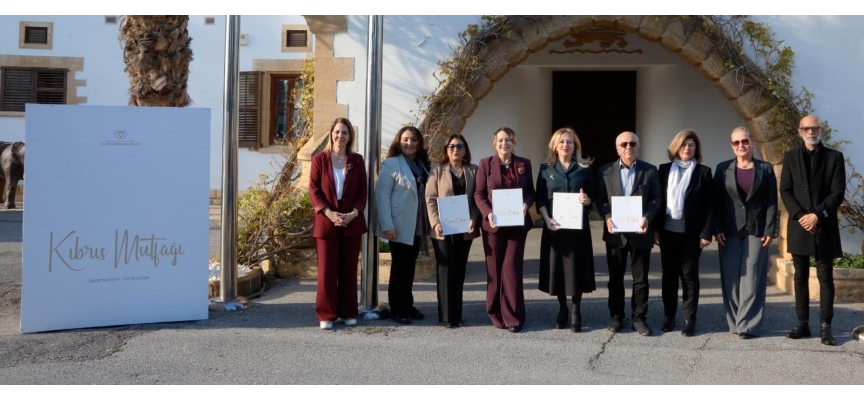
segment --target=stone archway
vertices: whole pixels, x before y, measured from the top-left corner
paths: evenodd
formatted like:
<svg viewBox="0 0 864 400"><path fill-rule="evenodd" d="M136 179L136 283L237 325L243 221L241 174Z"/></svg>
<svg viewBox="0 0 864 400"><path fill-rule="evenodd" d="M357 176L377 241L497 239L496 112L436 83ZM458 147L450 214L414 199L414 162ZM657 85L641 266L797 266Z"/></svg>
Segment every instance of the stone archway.
<svg viewBox="0 0 864 400"><path fill-rule="evenodd" d="M787 110L798 110L790 99L778 99L765 94L764 88L769 86L734 68L727 68L728 53L715 44L701 27L680 16L526 16L519 19L506 34L491 35L467 57L459 57L458 62L471 63L474 67L465 79L451 79L428 99L428 106L420 129L429 135L430 149L439 149L436 143L452 133L460 133L480 102L508 71L548 45L571 35L576 35L593 28L613 28L637 35L679 55L683 60L695 68L723 94L746 123L759 147L762 159L773 163L779 180L783 151L796 136L794 132L776 132L772 126L780 106ZM780 202L780 235L777 242L781 254L772 258L779 270L784 270L788 265L785 236L788 213ZM761 69L745 56L735 60L754 72ZM788 278L775 276L775 281Z"/></svg>

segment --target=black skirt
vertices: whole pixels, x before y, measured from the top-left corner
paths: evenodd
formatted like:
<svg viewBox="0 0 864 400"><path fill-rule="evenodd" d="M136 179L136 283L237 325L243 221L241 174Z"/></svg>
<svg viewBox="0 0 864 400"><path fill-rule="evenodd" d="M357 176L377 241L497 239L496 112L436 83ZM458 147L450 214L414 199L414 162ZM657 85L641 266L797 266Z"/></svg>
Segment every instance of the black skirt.
<svg viewBox="0 0 864 400"><path fill-rule="evenodd" d="M572 296L578 293L586 293L593 292L596 288L592 242L590 229L577 230L563 229L553 232L544 226L541 238L539 281L539 290L555 296L560 295Z"/></svg>

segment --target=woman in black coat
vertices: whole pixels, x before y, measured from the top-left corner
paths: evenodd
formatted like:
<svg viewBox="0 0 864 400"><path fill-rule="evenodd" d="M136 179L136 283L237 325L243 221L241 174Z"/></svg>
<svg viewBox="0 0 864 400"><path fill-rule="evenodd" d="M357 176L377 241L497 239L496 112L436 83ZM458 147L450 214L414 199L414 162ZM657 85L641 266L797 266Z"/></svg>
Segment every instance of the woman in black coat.
<svg viewBox="0 0 864 400"><path fill-rule="evenodd" d="M590 165L591 161L582 157L582 146L574 131L569 128L563 128L554 133L549 143L549 160L541 165L537 180L535 201L538 213L542 216L545 222L541 238L539 289L558 298L559 310L556 320L556 328L561 329L566 327L568 315L567 296L571 296L573 305L570 317L572 332L581 332L581 294L593 292L596 288L591 233L588 224L588 212L594 192L594 180ZM553 203L554 193L579 193L578 201L582 206L582 229L562 229L559 222L553 218ZM569 207L567 203L559 207Z"/></svg>
<svg viewBox="0 0 864 400"><path fill-rule="evenodd" d="M655 240L661 250L662 276L662 295L665 317L661 328L665 333L674 330L678 296L678 282L680 278L683 290L682 298L685 323L681 334L685 336L694 336L700 284L699 279L699 263L702 250L711 243L713 228L711 215L713 210L713 181L710 167L702 165L701 143L696 133L691 130L683 130L674 137L668 148L668 155L671 162L660 165L659 172L662 198L660 210L657 214L655 222Z"/></svg>

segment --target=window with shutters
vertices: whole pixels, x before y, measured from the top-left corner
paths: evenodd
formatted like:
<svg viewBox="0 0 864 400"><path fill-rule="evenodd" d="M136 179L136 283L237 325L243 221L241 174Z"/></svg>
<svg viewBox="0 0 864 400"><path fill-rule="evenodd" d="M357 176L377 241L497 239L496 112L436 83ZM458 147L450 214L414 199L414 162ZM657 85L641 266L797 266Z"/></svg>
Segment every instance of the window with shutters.
<svg viewBox="0 0 864 400"><path fill-rule="evenodd" d="M260 139L262 83L263 72L256 71L254 72L241 72L239 84L239 147L260 147Z"/></svg>
<svg viewBox="0 0 864 400"><path fill-rule="evenodd" d="M287 47L307 47L307 32L304 30L288 30L286 33L286 39Z"/></svg>
<svg viewBox="0 0 864 400"><path fill-rule="evenodd" d="M19 48L26 49L51 50L53 47L53 22L45 22L19 21Z"/></svg>
<svg viewBox="0 0 864 400"><path fill-rule="evenodd" d="M255 71L253 72L240 72L239 93L239 146L258 149L281 144L291 140L299 129L304 128L298 122L300 116L299 99L295 98L292 94L296 95L295 88L300 88L303 84L299 74Z"/></svg>
<svg viewBox="0 0 864 400"><path fill-rule="evenodd" d="M289 24L286 25L282 25L282 36L281 40L282 46L282 52L311 52L311 42L312 36L307 25Z"/></svg>
<svg viewBox="0 0 864 400"><path fill-rule="evenodd" d="M0 111L25 111L25 104L29 103L46 104L66 104L66 89L67 69L32 68L14 67L0 67Z"/></svg>
<svg viewBox="0 0 864 400"><path fill-rule="evenodd" d="M25 27L25 43L30 44L47 44L48 38L48 31L47 27Z"/></svg>

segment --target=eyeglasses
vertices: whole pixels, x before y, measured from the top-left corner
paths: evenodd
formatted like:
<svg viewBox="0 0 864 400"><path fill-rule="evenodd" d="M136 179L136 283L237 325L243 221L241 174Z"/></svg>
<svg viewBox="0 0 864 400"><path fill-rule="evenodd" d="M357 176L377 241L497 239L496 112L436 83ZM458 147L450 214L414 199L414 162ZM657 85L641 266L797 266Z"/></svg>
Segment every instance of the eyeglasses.
<svg viewBox="0 0 864 400"><path fill-rule="evenodd" d="M462 144L452 144L447 146L447 149L451 151L460 151L464 149L466 147Z"/></svg>
<svg viewBox="0 0 864 400"><path fill-rule="evenodd" d="M622 148L627 148L629 144L629 147L634 148L638 147L638 142L630 141L632 142L622 142L617 145L621 147Z"/></svg>
<svg viewBox="0 0 864 400"><path fill-rule="evenodd" d="M808 127L799 127L799 130L806 133L812 132L811 131L818 134L821 130L821 126L810 126Z"/></svg>
<svg viewBox="0 0 864 400"><path fill-rule="evenodd" d="M744 139L740 140L736 140L731 142L733 147L739 147L739 145L749 146L750 144L750 140L748 139Z"/></svg>

